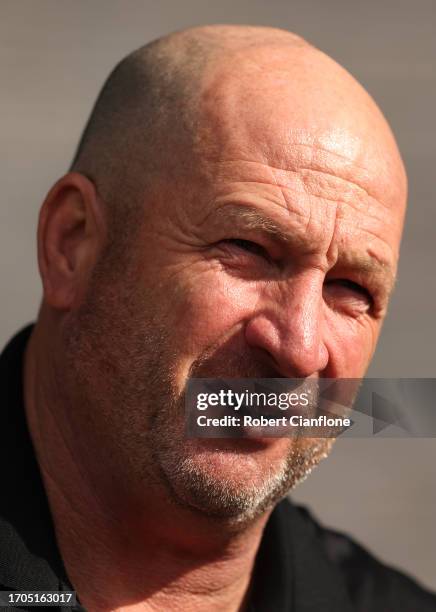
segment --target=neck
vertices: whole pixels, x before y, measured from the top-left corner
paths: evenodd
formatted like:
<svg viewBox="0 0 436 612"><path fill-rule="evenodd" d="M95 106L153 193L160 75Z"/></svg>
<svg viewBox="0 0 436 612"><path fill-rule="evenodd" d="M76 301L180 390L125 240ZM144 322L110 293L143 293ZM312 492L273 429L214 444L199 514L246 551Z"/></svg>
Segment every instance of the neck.
<svg viewBox="0 0 436 612"><path fill-rule="evenodd" d="M244 609L257 550L268 514L250 524L238 529L223 520L219 522L192 509L180 506L172 501L163 484L155 480L147 483L147 503L131 494L111 473L99 478L99 472L92 468L92 450L99 443L87 437L92 429L85 427L79 441L73 434L64 415L75 406L64 406L63 394L56 391L54 368L50 364L49 351L37 327L31 338L26 352L24 389L27 418L48 498L60 551L69 577L83 605L89 610L198 610L235 611Z"/></svg>

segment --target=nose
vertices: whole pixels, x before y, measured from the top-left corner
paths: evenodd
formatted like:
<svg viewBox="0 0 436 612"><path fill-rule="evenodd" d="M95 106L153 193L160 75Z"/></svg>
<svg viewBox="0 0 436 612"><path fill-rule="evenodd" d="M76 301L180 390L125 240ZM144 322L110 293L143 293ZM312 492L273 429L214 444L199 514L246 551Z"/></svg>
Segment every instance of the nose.
<svg viewBox="0 0 436 612"><path fill-rule="evenodd" d="M327 368L329 356L322 334L323 301L322 290L322 279L319 273L281 281L282 285L275 288L259 298L256 309L247 323L245 329L246 342L252 347L260 348L267 352L282 376L290 378L308 377Z"/></svg>

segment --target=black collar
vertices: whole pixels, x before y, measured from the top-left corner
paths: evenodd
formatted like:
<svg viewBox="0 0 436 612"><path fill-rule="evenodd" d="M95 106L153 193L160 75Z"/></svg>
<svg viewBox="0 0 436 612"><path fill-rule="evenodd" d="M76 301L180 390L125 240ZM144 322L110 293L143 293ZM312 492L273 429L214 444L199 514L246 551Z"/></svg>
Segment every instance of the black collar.
<svg viewBox="0 0 436 612"><path fill-rule="evenodd" d="M0 452L0 467L2 475L3 490L0 505L2 548L2 556L0 564L0 584L11 589L22 590L31 588L35 590L54 589L62 590L68 582L64 566L57 547L52 520L39 469L28 430L24 410L22 376L24 350L33 327L29 325L12 339L0 357L0 378L2 437Z"/></svg>

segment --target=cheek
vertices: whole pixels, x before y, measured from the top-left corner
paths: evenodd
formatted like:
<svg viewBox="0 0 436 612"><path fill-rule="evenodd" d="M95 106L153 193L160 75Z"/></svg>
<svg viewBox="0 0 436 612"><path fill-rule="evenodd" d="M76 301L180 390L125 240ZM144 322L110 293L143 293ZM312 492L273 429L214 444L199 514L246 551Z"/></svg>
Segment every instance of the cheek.
<svg viewBox="0 0 436 612"><path fill-rule="evenodd" d="M211 271L192 279L184 284L174 305L175 324L184 355L195 358L214 343L221 343L239 331L244 321L255 308L257 299L257 290L254 284L241 282L219 271L215 273Z"/></svg>
<svg viewBox="0 0 436 612"><path fill-rule="evenodd" d="M197 358L214 344L224 343L226 339L237 333L245 320L256 306L258 289L254 283L243 282L226 274L218 265L212 267L199 266L197 270L191 269L176 275L162 286L162 299L158 300L163 304L161 318L165 317L167 325L173 330L174 350L180 358L190 361Z"/></svg>
<svg viewBox="0 0 436 612"><path fill-rule="evenodd" d="M368 366L376 344L379 328L379 324L365 317L354 319L337 314L330 311L325 315L323 338L329 354L329 363L327 377L336 378L360 378L365 372Z"/></svg>

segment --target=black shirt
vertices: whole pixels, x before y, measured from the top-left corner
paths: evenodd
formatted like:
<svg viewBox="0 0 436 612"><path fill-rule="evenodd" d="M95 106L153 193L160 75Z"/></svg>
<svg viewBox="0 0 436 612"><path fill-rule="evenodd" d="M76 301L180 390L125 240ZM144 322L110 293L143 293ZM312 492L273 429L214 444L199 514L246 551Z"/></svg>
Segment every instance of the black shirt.
<svg viewBox="0 0 436 612"><path fill-rule="evenodd" d="M382 564L347 536L326 529L320 526L305 509L295 506L286 498L276 506L268 521L258 551L250 595L249 612L436 612L436 595L428 592L404 575ZM0 422L1 426L0 467L1 480L0 501L0 590L19 591L74 590L68 578L57 544L52 520L43 484L26 423L23 398L22 371L24 350L32 329L30 325L13 338L0 357ZM66 611L85 610L79 605L60 609ZM21 607L16 609L41 610L41 608Z"/></svg>

